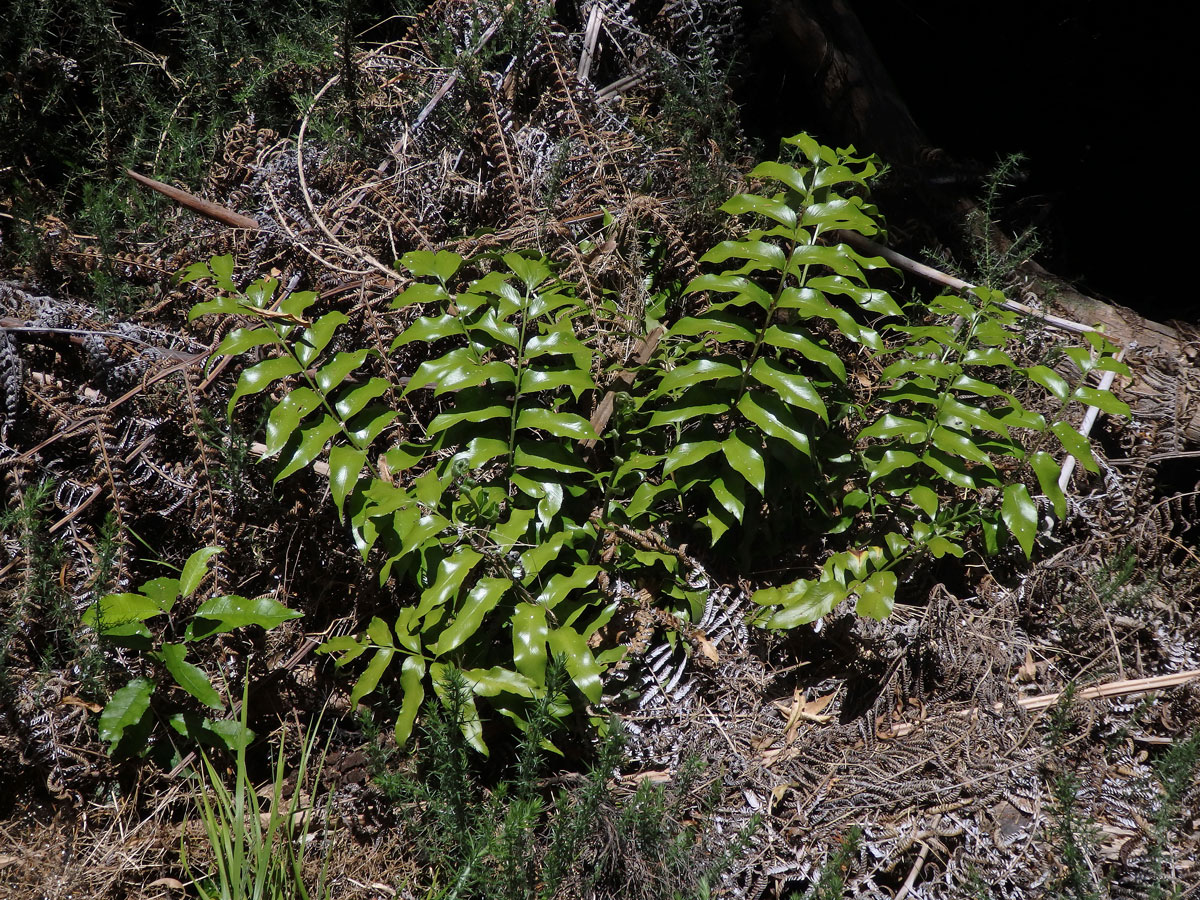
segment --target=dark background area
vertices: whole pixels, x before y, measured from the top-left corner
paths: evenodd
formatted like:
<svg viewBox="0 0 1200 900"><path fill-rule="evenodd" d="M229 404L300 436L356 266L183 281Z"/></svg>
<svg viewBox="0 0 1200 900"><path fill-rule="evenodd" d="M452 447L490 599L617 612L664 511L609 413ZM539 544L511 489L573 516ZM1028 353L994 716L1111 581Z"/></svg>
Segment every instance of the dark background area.
<svg viewBox="0 0 1200 900"><path fill-rule="evenodd" d="M1047 268L1152 319L1200 319L1200 302L1168 288L1186 275L1169 265L1183 250L1193 191L1186 170L1189 153L1185 141L1197 105L1183 77L1185 28L1172 5L1148 4L1118 6L1084 1L989 3L856 0L853 5L899 91L932 144L945 149L953 158L988 164L1007 153L1025 153L1029 179L1008 195L1038 225L1047 245L1040 258Z"/></svg>

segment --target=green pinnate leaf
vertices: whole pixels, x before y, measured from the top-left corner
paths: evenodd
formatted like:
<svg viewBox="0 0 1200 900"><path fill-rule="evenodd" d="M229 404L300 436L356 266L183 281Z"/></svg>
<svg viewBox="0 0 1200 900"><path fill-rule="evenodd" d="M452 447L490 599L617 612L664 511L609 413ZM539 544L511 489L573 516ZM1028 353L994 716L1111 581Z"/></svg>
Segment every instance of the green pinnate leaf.
<svg viewBox="0 0 1200 900"><path fill-rule="evenodd" d="M342 514L346 497L353 491L358 482L365 463L366 451L344 445L336 445L331 450L329 456L329 475L331 495L339 514Z"/></svg>
<svg viewBox="0 0 1200 900"><path fill-rule="evenodd" d="M238 289L232 277L234 269L234 261L231 254L212 257L209 262L209 268L218 288L227 293L235 293Z"/></svg>
<svg viewBox="0 0 1200 900"><path fill-rule="evenodd" d="M212 558L224 551L219 547L206 547L194 552L185 563L177 586L179 595L186 598L191 596L198 588L207 573Z"/></svg>
<svg viewBox="0 0 1200 900"><path fill-rule="evenodd" d="M391 388L391 384L386 379L379 377L372 377L369 381L341 394L335 404L335 410L343 422L347 422L358 413L363 410L370 401L376 399L386 393Z"/></svg>
<svg viewBox="0 0 1200 900"><path fill-rule="evenodd" d="M521 388L523 393L532 393L542 391L552 391L564 386L569 387L576 400L585 392L595 388L595 384L588 371L576 368L562 369L548 369L528 368L522 373Z"/></svg>
<svg viewBox="0 0 1200 900"><path fill-rule="evenodd" d="M777 397L760 392L752 393L747 392L738 400L737 407L742 416L769 437L791 444L795 449L806 455L811 455L811 448L808 433L809 428L797 420L791 408L787 406Z"/></svg>
<svg viewBox="0 0 1200 900"><path fill-rule="evenodd" d="M303 320L308 308L316 302L318 295L311 291L296 291L287 296L279 303L279 311L297 320ZM278 283L270 279L264 287L266 294L266 300L271 300ZM254 285L246 291L248 295L253 291Z"/></svg>
<svg viewBox="0 0 1200 900"><path fill-rule="evenodd" d="M776 245L768 242L752 240L743 240L739 241L723 241L701 257L702 262L722 263L732 258L747 260L777 270L782 270L788 261L784 251Z"/></svg>
<svg viewBox="0 0 1200 900"><path fill-rule="evenodd" d="M267 389L277 381L300 372L302 368L298 362L290 356L267 359L241 372L234 392L227 406L227 415L231 416L238 400L243 397L253 395Z"/></svg>
<svg viewBox="0 0 1200 900"><path fill-rule="evenodd" d="M1001 509L1001 516L1009 530L1016 538L1027 558L1031 558L1033 546L1037 535L1037 507L1023 483L1005 485Z"/></svg>
<svg viewBox="0 0 1200 900"><path fill-rule="evenodd" d="M318 646L315 652L325 654L339 654L334 667L339 668L359 657L368 649L369 645L349 635L343 635L334 637Z"/></svg>
<svg viewBox="0 0 1200 900"><path fill-rule="evenodd" d="M445 288L440 285L419 282L411 285L399 294L392 302L392 309L403 309L418 303L441 302L448 300L449 296Z"/></svg>
<svg viewBox="0 0 1200 900"><path fill-rule="evenodd" d="M173 608L175 603L182 594L181 583L179 579L167 577L159 577L147 581L141 586L140 593L154 601L162 612L170 612ZM194 592L194 587L190 593Z"/></svg>
<svg viewBox="0 0 1200 900"><path fill-rule="evenodd" d="M366 637L370 640L371 644L377 647L392 648L394 647L393 637L392 632L385 621L378 616L374 616L368 625L366 633Z"/></svg>
<svg viewBox="0 0 1200 900"><path fill-rule="evenodd" d="M601 676L604 668L597 662L585 637L570 626L564 625L550 631L547 636L547 642L551 652L556 655L561 654L565 657L567 671L576 686L590 702L595 703L600 701L602 690Z"/></svg>
<svg viewBox="0 0 1200 900"><path fill-rule="evenodd" d="M664 477L677 469L682 469L700 462L715 453L721 450L721 444L715 440L687 442L677 444L667 455L663 469Z"/></svg>
<svg viewBox="0 0 1200 900"><path fill-rule="evenodd" d="M203 731L211 735L221 745L230 752L235 753L247 747L255 739L255 732L235 719L229 719L211 720L205 719L203 723Z"/></svg>
<svg viewBox="0 0 1200 900"><path fill-rule="evenodd" d="M771 325L765 331L763 337L764 343L781 349L797 351L808 359L825 367L844 383L847 377L845 366L841 359L833 352L815 341L810 332L799 326Z"/></svg>
<svg viewBox="0 0 1200 900"><path fill-rule="evenodd" d="M733 478L715 477L709 483L709 487L715 499L734 521L741 522L743 518L745 509L745 482L740 478Z"/></svg>
<svg viewBox="0 0 1200 900"><path fill-rule="evenodd" d="M925 515L931 519L935 516L939 505L939 499L936 493L926 485L919 485L906 492L909 498Z"/></svg>
<svg viewBox="0 0 1200 900"><path fill-rule="evenodd" d="M737 472L761 494L765 493L766 472L764 459L749 431L743 428L737 428L721 443L721 448L730 466Z"/></svg>
<svg viewBox="0 0 1200 900"><path fill-rule="evenodd" d="M426 668L425 662L417 656L406 656L402 663L400 681L402 692L401 710L397 718L394 733L397 744L402 747L406 745L411 734L416 717L425 698L424 679Z"/></svg>
<svg viewBox="0 0 1200 900"><path fill-rule="evenodd" d="M253 348L277 342L278 338L274 330L267 327L257 327L255 328L236 328L228 333L213 352L213 356L235 356Z"/></svg>
<svg viewBox="0 0 1200 900"><path fill-rule="evenodd" d="M956 429L941 427L937 427L932 431L931 440L933 445L947 454L984 465L989 467L992 465L990 457L969 435Z"/></svg>
<svg viewBox="0 0 1200 900"><path fill-rule="evenodd" d="M961 457L954 453L948 453L933 449L922 455L921 459L922 463L949 483L966 490L974 491L977 486L972 473Z"/></svg>
<svg viewBox="0 0 1200 900"><path fill-rule="evenodd" d="M782 607L767 619L767 626L774 629L785 630L816 621L826 615L847 596L847 589L834 581L815 581L802 579L778 588L767 588L756 591L752 597L753 602L760 605Z"/></svg>
<svg viewBox="0 0 1200 900"><path fill-rule="evenodd" d="M470 348L457 348L437 359L423 362L411 378L403 396L432 385L436 394L476 387L490 381L499 384L516 384L516 375L512 367L506 363L498 360L482 363L478 362Z"/></svg>
<svg viewBox="0 0 1200 900"><path fill-rule="evenodd" d="M920 444L925 442L932 424L926 421L887 413L882 416L871 425L861 431L859 435L859 440L871 438L887 440L900 439L912 444Z"/></svg>
<svg viewBox="0 0 1200 900"><path fill-rule="evenodd" d="M235 595L227 595L213 598L204 602L197 608L193 625L193 639L252 625L256 625L268 631L285 621L302 617L302 613L289 609L270 597L247 598Z"/></svg>
<svg viewBox="0 0 1200 900"><path fill-rule="evenodd" d="M780 200L749 194L737 194L719 208L724 212L731 215L738 215L746 213L752 213L768 217L788 228L794 228L798 222L795 210L786 203Z"/></svg>
<svg viewBox="0 0 1200 900"><path fill-rule="evenodd" d="M1114 416L1126 418L1131 416L1130 407L1107 390L1100 390L1084 385L1079 385L1072 394L1072 398Z"/></svg>
<svg viewBox="0 0 1200 900"><path fill-rule="evenodd" d="M537 693L538 685L525 675L499 666L487 669L475 668L463 670L463 674L477 696L491 697L506 693L526 698L533 698Z"/></svg>
<svg viewBox="0 0 1200 900"><path fill-rule="evenodd" d="M190 321L204 315L227 315L243 313L247 312L244 302L238 296L221 296L214 300L197 303L189 310L188 319Z"/></svg>
<svg viewBox="0 0 1200 900"><path fill-rule="evenodd" d="M518 413L516 424L517 429L537 429L558 437L575 440L598 439L589 421L578 414L567 412L558 412L538 407L524 408Z"/></svg>
<svg viewBox="0 0 1200 900"><path fill-rule="evenodd" d="M788 405L815 413L824 421L828 423L828 412L820 394L809 379L776 363L760 357L751 367L750 374L758 383L769 389Z"/></svg>
<svg viewBox="0 0 1200 900"><path fill-rule="evenodd" d="M438 415L426 427L427 436L433 437L461 423L469 423L477 425L496 420L501 420L507 423L511 415L511 405L504 402L488 402L497 400L493 392L483 391L458 397L453 410Z"/></svg>
<svg viewBox="0 0 1200 900"><path fill-rule="evenodd" d="M962 358L962 365L998 366L1010 369L1017 368L1010 356L998 348L993 347L989 348L972 348L965 353Z"/></svg>
<svg viewBox="0 0 1200 900"><path fill-rule="evenodd" d="M820 231L825 231L837 229L857 232L867 236L875 235L879 230L872 216L863 211L861 197L839 198L824 202L810 204L805 209L801 224L805 227L820 226ZM819 178L830 170L825 170L818 174Z"/></svg>
<svg viewBox="0 0 1200 900"><path fill-rule="evenodd" d="M552 610L573 591L590 585L595 579L600 570L600 566L588 565L580 565L571 574L557 573L550 578L545 587L536 599L537 605L546 610Z"/></svg>
<svg viewBox="0 0 1200 900"><path fill-rule="evenodd" d="M855 609L858 614L881 621L891 615L894 606L898 580L896 574L891 571L875 571L865 581L860 583L856 591L858 598Z"/></svg>
<svg viewBox="0 0 1200 900"><path fill-rule="evenodd" d="M724 293L733 293L766 310L772 307L772 298L771 294L749 279L740 275L720 275L706 274L698 276L691 281L686 289L685 293L695 293L701 291L710 291Z"/></svg>
<svg viewBox="0 0 1200 900"><path fill-rule="evenodd" d="M1061 521L1066 515L1066 500L1062 490L1057 483L1060 476L1060 467L1053 457L1045 451L1036 451L1028 457L1030 464L1038 480L1042 493L1052 502L1056 517Z"/></svg>
<svg viewBox="0 0 1200 900"><path fill-rule="evenodd" d="M399 347L415 342L431 343L435 341L450 337L461 337L464 332L464 327L459 317L447 314L436 317L420 317L411 324L398 336L393 341L390 348L393 352Z"/></svg>
<svg viewBox="0 0 1200 900"><path fill-rule="evenodd" d="M509 578L483 577L477 583L467 594L460 609L450 625L442 632L437 641L430 645L429 650L434 656L441 656L459 647L477 632L485 616L493 610L503 596L512 586L512 582Z"/></svg>
<svg viewBox="0 0 1200 900"><path fill-rule="evenodd" d="M351 352L341 352L334 355L332 359L318 370L315 380L319 391L327 395L336 388L342 385L353 371L361 366L371 351L366 349Z"/></svg>
<svg viewBox="0 0 1200 900"><path fill-rule="evenodd" d="M808 168L798 168L782 163L769 161L758 164L750 173L750 177L761 178L770 178L780 182L802 195L806 195L810 189L809 184L805 179L812 170Z"/></svg>
<svg viewBox="0 0 1200 900"><path fill-rule="evenodd" d="M411 251L404 254L401 258L399 264L409 271L414 277L435 277L444 284L457 272L463 261L462 257L455 253L443 250L435 252L429 251Z"/></svg>
<svg viewBox="0 0 1200 900"><path fill-rule="evenodd" d="M109 752L111 756L130 729L139 730L144 727L144 719L149 709L150 699L155 687L154 683L148 679L139 677L133 679L115 692L100 715L98 731L101 740L109 743Z"/></svg>
<svg viewBox="0 0 1200 900"><path fill-rule="evenodd" d="M266 451L263 458L271 458L281 452L295 432L303 418L320 405L321 399L319 395L308 387L298 387L282 399L270 412L266 428Z"/></svg>
<svg viewBox="0 0 1200 900"><path fill-rule="evenodd" d="M1089 471L1095 473L1099 473L1099 467L1092 453L1090 442L1067 422L1062 421L1054 423L1050 427L1051 431L1057 436L1064 449Z"/></svg>
<svg viewBox="0 0 1200 900"><path fill-rule="evenodd" d="M351 692L349 701L351 709L355 708L360 701L375 690L396 652L393 648L380 647L376 649L366 668L357 680Z"/></svg>
<svg viewBox="0 0 1200 900"><path fill-rule="evenodd" d="M141 622L164 612L159 602L140 593L116 593L106 595L88 607L81 618L81 624L105 634L134 622Z"/></svg>
<svg viewBox="0 0 1200 900"><path fill-rule="evenodd" d="M864 459L869 475L868 484L885 477L899 469L907 469L920 463L920 457L915 453L908 450L889 449L884 452L876 463L869 456Z"/></svg>
<svg viewBox="0 0 1200 900"><path fill-rule="evenodd" d="M419 617L423 617L431 610L445 605L457 596L462 583L478 563L483 559L483 555L469 546L459 545L450 556L442 560L438 567L435 580L432 585L423 592L415 614Z"/></svg>
<svg viewBox="0 0 1200 900"><path fill-rule="evenodd" d="M178 685L202 703L216 709L225 709L225 704L203 671L185 660L186 644L164 643L157 655Z"/></svg>
<svg viewBox="0 0 1200 900"><path fill-rule="evenodd" d="M1036 365L1024 369L1025 376L1045 388L1061 402L1067 402L1070 394L1069 384L1053 370L1043 365Z"/></svg>
<svg viewBox="0 0 1200 900"><path fill-rule="evenodd" d="M537 604L522 602L517 604L511 620L513 653L513 660L517 671L529 678L537 685L543 685L545 681L545 671L547 660L547 643L549 631L545 608Z"/></svg>
<svg viewBox="0 0 1200 900"><path fill-rule="evenodd" d="M295 352L301 363L306 366L310 365L328 345L338 327L348 321L348 317L340 311L332 311L325 314L306 330L295 346Z"/></svg>
<svg viewBox="0 0 1200 900"><path fill-rule="evenodd" d="M276 483L305 467L319 456L331 439L342 431L341 423L331 416L325 415L319 423L301 429L299 441L291 457L274 479Z"/></svg>
<svg viewBox="0 0 1200 900"><path fill-rule="evenodd" d="M550 271L546 265L539 260L526 258L516 253L506 253L503 258L505 263L509 268L524 284L528 290L533 291L546 280L550 277Z"/></svg>

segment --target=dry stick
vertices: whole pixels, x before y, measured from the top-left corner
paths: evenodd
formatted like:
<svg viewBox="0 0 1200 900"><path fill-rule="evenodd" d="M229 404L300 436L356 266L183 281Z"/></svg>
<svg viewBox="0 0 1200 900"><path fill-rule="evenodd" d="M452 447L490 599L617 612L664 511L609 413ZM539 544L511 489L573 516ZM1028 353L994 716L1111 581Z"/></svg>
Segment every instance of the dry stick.
<svg viewBox="0 0 1200 900"><path fill-rule="evenodd" d="M1200 678L1200 669L1167 675L1138 679L1116 681L1078 690L1074 694L1074 698L1082 700L1135 695L1178 685ZM1028 711L1039 711L1044 710L1056 704L1062 695L1061 693L1018 698L1016 704Z"/></svg>
<svg viewBox="0 0 1200 900"><path fill-rule="evenodd" d="M1079 432L1083 437L1087 439L1100 411L1094 406L1089 406L1080 427ZM1060 490L1065 490L1070 481L1071 476L1075 467L1076 461L1075 456L1069 455L1063 465L1058 484ZM1110 388L1116 374L1112 371L1104 371L1098 386L1099 391L1105 391ZM1125 353L1124 348L1116 355L1116 360L1121 361Z"/></svg>
<svg viewBox="0 0 1200 900"><path fill-rule="evenodd" d="M261 227L255 219L242 215L223 206L199 198L185 191L139 174L131 169L126 169L127 175L137 182L154 190L179 204L200 214L233 227L253 230L257 230Z"/></svg>
<svg viewBox="0 0 1200 900"><path fill-rule="evenodd" d="M185 352L161 347L122 332L77 328L63 328L38 326L25 324L25 320L9 317L0 317L0 330L11 333L22 333L36 335L66 335L71 342L82 345L87 337L107 337L126 342L137 344L162 355L178 359L186 359L191 355Z"/></svg>
<svg viewBox="0 0 1200 900"><path fill-rule="evenodd" d="M646 79L645 73L633 73L622 77L596 91L596 99L602 102L637 86Z"/></svg>
<svg viewBox="0 0 1200 900"><path fill-rule="evenodd" d="M916 860L913 865L907 878L901 889L896 895L895 900L904 900L911 892L921 871L926 863L930 850L930 845L924 841L921 841L921 849Z"/></svg>
<svg viewBox="0 0 1200 900"><path fill-rule="evenodd" d="M975 285L916 261L854 232L839 231L838 236L861 251L882 257L895 267L955 290L970 291ZM1001 306L1006 309L1039 319L1049 325L1076 333L1094 332L1100 329L1037 310L1025 304L1005 299Z"/></svg>
<svg viewBox="0 0 1200 900"><path fill-rule="evenodd" d="M138 385L105 406L100 413L110 412L139 394L151 385L177 372L208 358L213 353L211 349L186 358L161 370L146 378ZM99 416L93 415L65 426L49 436L34 447L16 456L2 461L3 467L32 461L40 451L66 437L95 422ZM47 376L41 376L45 383L51 383ZM95 397L101 396L96 392Z"/></svg>
<svg viewBox="0 0 1200 900"><path fill-rule="evenodd" d="M598 4L592 7L585 30L584 44L577 70L577 77L582 82L586 82L589 77L599 35L603 14L602 7Z"/></svg>
<svg viewBox="0 0 1200 900"><path fill-rule="evenodd" d="M412 124L412 130L415 131L419 128L454 85L460 76L460 71L456 68L447 78L419 114ZM477 53L484 47L501 25L514 4L510 2L501 14L485 31L471 52Z"/></svg>

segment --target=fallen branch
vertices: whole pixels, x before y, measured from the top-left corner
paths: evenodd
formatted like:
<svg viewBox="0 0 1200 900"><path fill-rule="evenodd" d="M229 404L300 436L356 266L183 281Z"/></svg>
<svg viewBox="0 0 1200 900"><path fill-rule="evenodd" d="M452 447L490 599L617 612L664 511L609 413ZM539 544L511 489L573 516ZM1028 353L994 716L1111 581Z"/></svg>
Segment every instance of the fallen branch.
<svg viewBox="0 0 1200 900"><path fill-rule="evenodd" d="M167 197L180 205L200 214L233 227L254 230L259 230L260 226L257 220L240 214L223 206L202 199L180 189L142 175L128 168L125 172L135 181Z"/></svg>
<svg viewBox="0 0 1200 900"><path fill-rule="evenodd" d="M1135 695L1183 684L1200 677L1200 670L1190 670L1169 675L1138 679L1116 681L1077 690L1074 694L1075 699L1083 700ZM1042 711L1056 704L1062 695L1061 693L1049 694L1019 698L1016 704L1029 711Z"/></svg>
<svg viewBox="0 0 1200 900"><path fill-rule="evenodd" d="M854 232L841 231L838 236L862 252L881 257L897 268L953 290L968 291L977 286L919 262ZM1022 303L1006 299L1000 306L1006 309L1039 319L1049 325L1075 333L1097 332L1097 328L1040 311Z"/></svg>

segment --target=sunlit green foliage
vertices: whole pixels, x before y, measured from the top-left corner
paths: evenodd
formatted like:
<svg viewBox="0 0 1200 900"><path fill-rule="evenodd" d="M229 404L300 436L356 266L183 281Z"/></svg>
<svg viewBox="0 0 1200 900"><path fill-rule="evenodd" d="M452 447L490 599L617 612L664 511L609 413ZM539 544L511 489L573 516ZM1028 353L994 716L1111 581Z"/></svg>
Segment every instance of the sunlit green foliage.
<svg viewBox="0 0 1200 900"><path fill-rule="evenodd" d="M1027 557L1034 551L1040 513L1027 484L1035 484L1059 517L1065 512L1054 455L1026 450L1027 436L1045 433L1094 472L1089 442L1066 421L1073 403L1125 414L1125 404L1083 382L1091 370L1126 371L1102 337L1065 351L1081 375L1074 385L1046 366L1019 367L1007 351L1016 319L989 290L903 308L870 277L888 266L841 243L844 233L877 234L877 212L865 198L875 163L800 135L784 142L796 162L764 162L751 173L764 192L738 194L721 208L747 225L740 239L722 242L702 258L712 269L689 284L695 311L676 320L629 390L618 395L604 435L594 435L588 416L597 368L585 325L594 312L539 254L512 252L469 260L447 251L406 253L399 265L412 279L393 306L417 314L389 348L336 350L335 332L348 318L337 310L307 319L315 294L290 294L274 306L278 284L266 279L238 292L229 256L191 267L184 280L213 280L220 294L191 313L249 316L253 324L230 331L215 353L230 357L258 347L273 352L241 373L228 407L272 389L283 394L266 419L267 458L278 460L277 481L327 459L331 497L360 551L405 597L391 620L375 616L358 635L335 638L321 647L343 665L364 662L350 701L369 696L398 661L402 701L394 731L405 742L428 690L457 669L473 688L462 723L473 746L486 753L477 697L526 728L528 708L546 699L546 660L562 654L579 701L599 702L604 671L624 650L602 644L601 631L622 601L613 582L657 584L656 602L681 619L699 616L707 594L677 553L654 551L656 539L732 549L761 563L764 549L776 555L775 578L757 577L758 624L783 629L814 621L850 598L860 614L881 618L891 613L905 565L922 556L963 555L968 536L995 553L1011 535ZM1051 425L1015 399L1016 384L1041 390L1064 414ZM847 359L871 381L866 401L851 387ZM401 382L381 376L407 360L417 367ZM615 538L632 533L651 537L642 546Z"/></svg>

